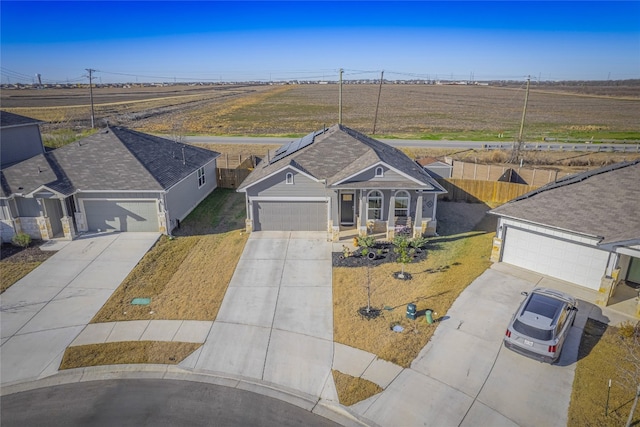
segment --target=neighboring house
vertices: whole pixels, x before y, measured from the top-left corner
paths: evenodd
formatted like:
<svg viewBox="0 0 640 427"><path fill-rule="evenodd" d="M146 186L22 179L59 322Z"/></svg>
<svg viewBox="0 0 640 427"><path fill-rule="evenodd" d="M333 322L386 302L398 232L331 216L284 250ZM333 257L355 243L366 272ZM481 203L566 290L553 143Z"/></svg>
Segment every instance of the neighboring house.
<svg viewBox="0 0 640 427"><path fill-rule="evenodd" d="M206 197L216 188L216 160L218 153L120 127L109 127L81 140L49 152L35 156L2 169L0 201L0 220L3 241L8 241L15 233L24 232L35 238L46 240L61 237L72 240L78 232L123 231L145 231L169 233Z"/></svg>
<svg viewBox="0 0 640 427"><path fill-rule="evenodd" d="M385 232L388 238L401 231L412 235L435 234L437 194L447 193L438 183L413 161L399 150L342 125L335 125L291 142L268 154L239 187L238 191L246 193L247 213L247 230L297 230L326 231L336 240L341 229L355 227L361 235L374 232Z"/></svg>
<svg viewBox="0 0 640 427"><path fill-rule="evenodd" d="M600 292L603 299L601 303L606 304L620 281L624 280L633 286L640 285L640 160L625 162L566 177L523 195L489 212L499 217L492 259L528 269Z"/></svg>
<svg viewBox="0 0 640 427"><path fill-rule="evenodd" d="M424 157L416 160L416 162L430 175L435 178L451 178L452 174L453 166L447 163L432 157Z"/></svg>
<svg viewBox="0 0 640 427"><path fill-rule="evenodd" d="M39 126L40 121L8 112L0 111L0 160L2 168L45 152L40 133Z"/></svg>

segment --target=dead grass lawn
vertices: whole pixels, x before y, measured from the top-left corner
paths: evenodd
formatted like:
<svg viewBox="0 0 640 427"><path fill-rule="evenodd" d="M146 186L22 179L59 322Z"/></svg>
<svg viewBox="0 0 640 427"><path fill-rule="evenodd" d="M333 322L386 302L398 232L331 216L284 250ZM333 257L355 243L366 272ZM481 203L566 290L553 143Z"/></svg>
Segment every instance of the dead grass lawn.
<svg viewBox="0 0 640 427"><path fill-rule="evenodd" d="M346 406L350 406L383 391L381 387L370 381L360 378L351 376L335 370L332 370L333 377L338 393L340 403Z"/></svg>
<svg viewBox="0 0 640 427"><path fill-rule="evenodd" d="M142 341L135 342L118 342L68 347L64 354L60 369L71 369L80 367L123 364L165 364L174 365L179 363L202 345L198 343Z"/></svg>
<svg viewBox="0 0 640 427"><path fill-rule="evenodd" d="M458 222L448 226L454 233L431 238L428 247L426 260L406 265L405 270L414 277L409 282L393 279L392 274L401 270L400 264L390 263L370 268L371 306L383 309L383 315L377 319L367 320L361 318L356 310L368 304L366 295L367 267L353 268L341 267L333 269L334 315L334 341L373 353L379 357L407 368L429 340L438 324L426 324L424 313L427 309L434 310L434 318L441 318L464 289L490 265L489 258L493 234L489 219L478 222L475 231L459 232L466 224ZM406 307L408 303L415 303L419 314L418 320L413 321L406 318ZM450 209L476 207L462 203L449 203ZM405 329L400 333L390 330L394 324L401 324ZM480 205L480 211L486 210L486 206Z"/></svg>
<svg viewBox="0 0 640 427"><path fill-rule="evenodd" d="M186 234L172 238L164 236L144 257L93 319L92 323L132 320L162 319L167 320L214 320L216 316L230 280L248 237L239 227L244 217L244 195L227 190L217 189L185 220L176 234ZM138 297L152 298L149 306L131 305L131 300Z"/></svg>
<svg viewBox="0 0 640 427"><path fill-rule="evenodd" d="M635 387L631 387L621 380L620 368L624 368L624 362L625 351L618 342L618 329L593 320L589 319L586 324L580 345L579 354L579 359L577 363L568 417L568 426L623 426L627 419L635 393ZM608 416L605 416L605 409L609 379L612 379ZM638 405L631 425L640 425L640 405Z"/></svg>

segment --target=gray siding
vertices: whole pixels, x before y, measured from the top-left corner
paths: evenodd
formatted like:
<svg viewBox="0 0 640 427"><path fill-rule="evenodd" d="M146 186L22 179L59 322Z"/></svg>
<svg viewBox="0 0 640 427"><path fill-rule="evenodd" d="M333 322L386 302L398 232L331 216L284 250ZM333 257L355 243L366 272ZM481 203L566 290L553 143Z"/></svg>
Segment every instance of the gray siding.
<svg viewBox="0 0 640 427"><path fill-rule="evenodd" d="M7 199L0 199L0 220L10 220L12 219L11 212L9 206L9 200Z"/></svg>
<svg viewBox="0 0 640 427"><path fill-rule="evenodd" d="M160 199L162 193L156 192L78 192L76 195L77 199Z"/></svg>
<svg viewBox="0 0 640 427"><path fill-rule="evenodd" d="M429 165L429 166L424 167L425 171L430 175L435 178L451 178L452 174L452 167L447 165L432 165L434 166Z"/></svg>
<svg viewBox="0 0 640 427"><path fill-rule="evenodd" d="M30 198L16 197L15 200L17 205L19 217L37 217L41 216L41 212L39 204L35 198Z"/></svg>
<svg viewBox="0 0 640 427"><path fill-rule="evenodd" d="M44 151L40 134L39 128L37 124L23 126L6 128L2 129L0 135L0 158L3 166L9 164L21 161L43 153Z"/></svg>
<svg viewBox="0 0 640 427"><path fill-rule="evenodd" d="M324 197L329 194L324 183L317 182L294 170L290 169L286 169L248 188L246 193L251 197L259 196L264 197ZM293 173L293 184L286 184L285 179L288 172Z"/></svg>
<svg viewBox="0 0 640 427"><path fill-rule="evenodd" d="M205 183L202 187L198 188L198 181L197 170L192 174L169 189L166 194L166 205L165 210L169 212L168 227L169 231L175 227L175 220L177 219L181 221L203 200L217 187L216 174L216 160L213 161L204 166L205 170Z"/></svg>

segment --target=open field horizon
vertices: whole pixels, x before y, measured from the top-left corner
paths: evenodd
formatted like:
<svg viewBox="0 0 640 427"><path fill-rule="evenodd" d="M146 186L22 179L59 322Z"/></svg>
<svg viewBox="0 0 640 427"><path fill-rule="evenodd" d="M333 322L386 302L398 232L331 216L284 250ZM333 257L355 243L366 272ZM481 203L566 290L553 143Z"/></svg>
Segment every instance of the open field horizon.
<svg viewBox="0 0 640 427"><path fill-rule="evenodd" d="M244 85L176 86L132 88L93 88L96 126L121 125L146 132L171 134L237 136L298 136L338 122L339 85ZM342 90L342 121L345 125L370 135L380 138L495 140L500 137L507 141L517 137L522 118L525 94L524 85L518 87L405 84L345 84ZM553 138L640 140L640 86L620 86L614 81L611 85L531 86L524 125L524 139L531 141ZM5 90L1 92L2 109L41 120L44 133L65 128L80 130L90 127L90 109L88 89Z"/></svg>

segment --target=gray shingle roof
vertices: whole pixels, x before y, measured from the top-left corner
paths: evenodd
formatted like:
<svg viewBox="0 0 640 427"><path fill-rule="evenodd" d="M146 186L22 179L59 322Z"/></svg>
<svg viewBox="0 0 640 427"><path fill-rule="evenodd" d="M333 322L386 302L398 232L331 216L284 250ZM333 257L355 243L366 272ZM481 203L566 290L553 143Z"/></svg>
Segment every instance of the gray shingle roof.
<svg viewBox="0 0 640 427"><path fill-rule="evenodd" d="M218 156L218 153L188 145L176 143L170 140L118 127L103 130L79 141L8 167L2 171L2 196L6 197L13 193L29 193L43 185L68 196L78 190L115 191L158 191L169 188Z"/></svg>
<svg viewBox="0 0 640 427"><path fill-rule="evenodd" d="M0 110L0 127L7 127L43 123L39 120L31 118Z"/></svg>
<svg viewBox="0 0 640 427"><path fill-rule="evenodd" d="M397 149L342 125L334 125L321 134L317 135L312 144L278 161L269 163L268 159L271 155L264 159L245 180L239 188L244 189L265 177L289 165L296 165L303 170L318 179L326 179L329 186L333 185L378 163L382 162L405 173L418 182L408 180L393 184L400 187L405 186L445 192L443 188L430 176L404 153Z"/></svg>
<svg viewBox="0 0 640 427"><path fill-rule="evenodd" d="M600 244L628 241L640 239L640 161L625 162L567 177L528 193L490 211L493 214L518 219L601 238Z"/></svg>

